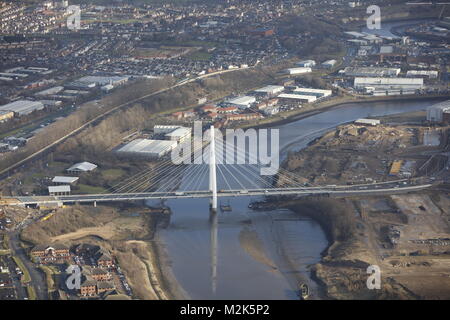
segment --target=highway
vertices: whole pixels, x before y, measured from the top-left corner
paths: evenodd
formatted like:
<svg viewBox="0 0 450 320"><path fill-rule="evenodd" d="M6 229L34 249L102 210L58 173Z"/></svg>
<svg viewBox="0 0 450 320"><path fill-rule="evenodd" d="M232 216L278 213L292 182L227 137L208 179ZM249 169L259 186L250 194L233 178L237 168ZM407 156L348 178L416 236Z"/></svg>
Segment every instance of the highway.
<svg viewBox="0 0 450 320"><path fill-rule="evenodd" d="M257 196L297 196L301 197L306 196L327 196L340 197L364 195L381 195L412 192L429 188L433 184L408 185L392 184L384 184L379 184L352 186L333 186L321 187L287 188L252 189L238 190L219 190L217 196L222 197ZM211 190L203 191L185 191L163 192L100 194L56 196L41 196L19 197L3 197L1 201L6 205L18 205L23 206L34 205L82 203L112 202L123 201L131 201L157 199L174 199L197 198L208 198L212 196Z"/></svg>

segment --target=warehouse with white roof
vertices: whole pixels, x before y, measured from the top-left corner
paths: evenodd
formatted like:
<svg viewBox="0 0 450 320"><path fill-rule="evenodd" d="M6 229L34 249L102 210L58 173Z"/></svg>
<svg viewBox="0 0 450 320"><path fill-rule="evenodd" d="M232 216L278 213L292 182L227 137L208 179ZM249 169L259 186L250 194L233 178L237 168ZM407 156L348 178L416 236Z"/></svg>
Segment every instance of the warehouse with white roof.
<svg viewBox="0 0 450 320"><path fill-rule="evenodd" d="M414 90L423 88L423 78L392 78L370 77L355 77L354 82L354 87L357 89L364 89L368 87L372 88L376 90L387 90L391 89L408 90Z"/></svg>
<svg viewBox="0 0 450 320"><path fill-rule="evenodd" d="M309 67L295 67L297 68L292 68L286 69L286 73L290 75L294 75L308 73L312 72L312 69Z"/></svg>
<svg viewBox="0 0 450 320"><path fill-rule="evenodd" d="M274 95L280 93L284 91L284 86L270 85L261 88L254 91L257 93L269 95Z"/></svg>
<svg viewBox="0 0 450 320"><path fill-rule="evenodd" d="M314 96L310 95L292 94L282 94L278 96L279 99L286 100L298 100L298 101L310 103L315 101L318 99Z"/></svg>
<svg viewBox="0 0 450 320"><path fill-rule="evenodd" d="M314 96L318 98L327 97L332 95L332 90L317 89L309 88L305 88L299 87L293 90L295 93L295 94L311 96Z"/></svg>
<svg viewBox="0 0 450 320"><path fill-rule="evenodd" d="M252 96L239 96L241 97L234 98L227 101L227 104L237 106L237 107L242 109L249 108L251 105L252 104L256 102L256 98Z"/></svg>
<svg viewBox="0 0 450 320"><path fill-rule="evenodd" d="M56 176L52 179L52 183L55 185L66 185L75 184L79 179L79 177L61 176Z"/></svg>
<svg viewBox="0 0 450 320"><path fill-rule="evenodd" d="M300 67L308 67L310 68L315 66L316 64L317 63L313 60L304 60L302 61L301 61L297 63L296 64Z"/></svg>
<svg viewBox="0 0 450 320"><path fill-rule="evenodd" d="M3 111L11 111L19 115L26 115L36 110L40 110L44 109L44 104L38 101L22 100L18 100L13 102L0 106L0 110Z"/></svg>
<svg viewBox="0 0 450 320"><path fill-rule="evenodd" d="M140 156L152 158L159 158L164 156L171 152L177 145L177 141L165 140L136 139L121 147L117 151L117 153L127 155Z"/></svg>
<svg viewBox="0 0 450 320"><path fill-rule="evenodd" d="M398 76L401 70L400 68L394 68L374 67L347 67L341 71L347 76L370 77L389 77Z"/></svg>
<svg viewBox="0 0 450 320"><path fill-rule="evenodd" d="M66 170L67 172L72 173L79 174L77 173L89 172L95 170L97 167L98 166L94 164L89 162L84 161L86 162L82 162L75 164Z"/></svg>
<svg viewBox="0 0 450 320"><path fill-rule="evenodd" d="M71 189L72 188L68 185L62 185L58 186L50 186L48 187L48 191L50 196L61 196L70 195Z"/></svg>

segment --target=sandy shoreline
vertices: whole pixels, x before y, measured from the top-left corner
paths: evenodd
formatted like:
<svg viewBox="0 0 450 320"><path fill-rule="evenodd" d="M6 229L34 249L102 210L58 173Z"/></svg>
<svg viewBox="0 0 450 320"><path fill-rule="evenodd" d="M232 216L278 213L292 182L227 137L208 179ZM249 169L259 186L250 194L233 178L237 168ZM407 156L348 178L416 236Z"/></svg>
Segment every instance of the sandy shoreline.
<svg viewBox="0 0 450 320"><path fill-rule="evenodd" d="M157 230L156 231L154 240L148 243L149 252L152 272L155 276L156 285L152 285L158 287L161 296L158 298L161 300L187 300L191 298L187 292L180 285L173 273L170 259L168 255L167 250Z"/></svg>

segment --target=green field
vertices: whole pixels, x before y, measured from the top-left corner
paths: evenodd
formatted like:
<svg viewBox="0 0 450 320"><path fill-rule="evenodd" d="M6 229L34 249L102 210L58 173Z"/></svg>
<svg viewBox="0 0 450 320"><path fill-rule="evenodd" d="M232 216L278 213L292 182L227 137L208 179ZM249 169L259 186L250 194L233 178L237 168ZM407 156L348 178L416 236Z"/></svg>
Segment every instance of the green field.
<svg viewBox="0 0 450 320"><path fill-rule="evenodd" d="M108 169L101 172L103 178L108 181L113 181L118 179L124 175L125 173L125 171L121 169Z"/></svg>
<svg viewBox="0 0 450 320"><path fill-rule="evenodd" d="M79 189L79 193L82 194L98 194L103 193L107 190L105 188L101 187L91 186L83 184L80 184L78 185Z"/></svg>

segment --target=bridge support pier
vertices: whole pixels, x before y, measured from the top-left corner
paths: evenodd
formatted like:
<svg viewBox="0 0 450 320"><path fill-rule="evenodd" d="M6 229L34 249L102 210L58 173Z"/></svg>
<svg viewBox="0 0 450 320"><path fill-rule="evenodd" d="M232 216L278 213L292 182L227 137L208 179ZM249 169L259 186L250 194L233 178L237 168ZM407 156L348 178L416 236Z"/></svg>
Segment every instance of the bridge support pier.
<svg viewBox="0 0 450 320"><path fill-rule="evenodd" d="M212 193L212 197L210 203L210 208L213 212L217 211L217 189L216 168L215 145L215 129L213 125L210 128L210 135L211 139L210 144L210 159L209 168L209 188Z"/></svg>

